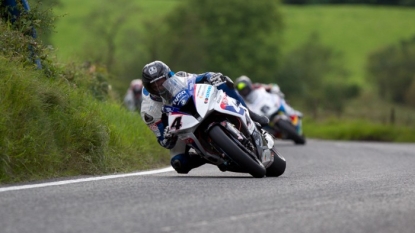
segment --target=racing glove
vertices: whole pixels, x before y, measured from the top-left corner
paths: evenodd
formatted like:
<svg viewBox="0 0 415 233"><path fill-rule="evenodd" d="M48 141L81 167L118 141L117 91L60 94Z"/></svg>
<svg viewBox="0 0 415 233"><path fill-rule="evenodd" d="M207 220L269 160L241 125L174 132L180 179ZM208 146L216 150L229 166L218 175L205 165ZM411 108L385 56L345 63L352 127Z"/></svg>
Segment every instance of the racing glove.
<svg viewBox="0 0 415 233"><path fill-rule="evenodd" d="M159 141L160 145L167 149L170 149L174 147L177 141L177 136L171 133L169 127L166 127L164 130L163 137Z"/></svg>
<svg viewBox="0 0 415 233"><path fill-rule="evenodd" d="M219 73L215 73L213 74L209 77L207 79L208 82L212 85L216 87L226 82L226 76L222 75L224 74Z"/></svg>

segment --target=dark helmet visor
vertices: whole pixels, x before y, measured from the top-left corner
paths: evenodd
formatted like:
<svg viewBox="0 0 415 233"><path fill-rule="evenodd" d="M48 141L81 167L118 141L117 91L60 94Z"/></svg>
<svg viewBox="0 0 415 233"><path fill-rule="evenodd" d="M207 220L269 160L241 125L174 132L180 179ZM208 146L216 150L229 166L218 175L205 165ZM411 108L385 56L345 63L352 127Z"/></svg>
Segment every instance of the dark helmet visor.
<svg viewBox="0 0 415 233"><path fill-rule="evenodd" d="M166 76L164 75L163 75L158 78L155 79L150 82L150 86L154 91L158 93L159 96L162 96L166 91L163 85L163 84L166 80Z"/></svg>

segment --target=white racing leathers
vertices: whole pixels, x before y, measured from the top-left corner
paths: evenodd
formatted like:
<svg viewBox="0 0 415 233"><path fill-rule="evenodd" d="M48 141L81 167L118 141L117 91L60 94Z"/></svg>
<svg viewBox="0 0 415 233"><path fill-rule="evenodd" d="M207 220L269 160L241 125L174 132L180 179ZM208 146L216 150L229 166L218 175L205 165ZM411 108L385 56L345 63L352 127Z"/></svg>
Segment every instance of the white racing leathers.
<svg viewBox="0 0 415 233"><path fill-rule="evenodd" d="M141 116L144 121L147 125L153 132L157 138L160 145L170 150L170 154L172 158L176 155L185 153L186 148L186 144L179 140L175 141L172 145L165 145L161 142L164 140L164 135L163 135L165 127L169 125L168 124L166 116L163 116L162 108L164 104L162 98L155 96L151 95L145 88L143 88L142 95ZM199 75L183 72L177 72L176 75L186 78L195 76Z"/></svg>
<svg viewBox="0 0 415 233"><path fill-rule="evenodd" d="M267 92L264 87L260 87L255 89L248 95L244 98L247 105L252 111L258 114L262 114L268 117L274 114L279 110L285 112L288 116L301 114L286 103L285 100L276 94Z"/></svg>

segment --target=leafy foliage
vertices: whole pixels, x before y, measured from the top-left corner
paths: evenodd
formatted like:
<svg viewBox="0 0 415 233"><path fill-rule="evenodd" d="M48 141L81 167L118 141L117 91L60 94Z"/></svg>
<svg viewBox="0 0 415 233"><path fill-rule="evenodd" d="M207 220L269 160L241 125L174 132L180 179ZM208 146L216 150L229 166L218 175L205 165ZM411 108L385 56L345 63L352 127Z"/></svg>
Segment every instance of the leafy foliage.
<svg viewBox="0 0 415 233"><path fill-rule="evenodd" d="M93 40L86 44L84 57L87 57L94 62L103 63L112 74L118 67L118 70L124 61L125 61L121 55L123 53L128 55L128 51L133 51L133 47L127 46L129 47L124 46L119 40L125 32L126 23L133 14L138 12L138 8L129 1L123 0L118 1L117 4L113 5L108 2L103 1L98 7L93 9L88 15L85 20L85 27ZM138 34L135 32L131 33L133 29L129 28L130 35Z"/></svg>
<svg viewBox="0 0 415 233"><path fill-rule="evenodd" d="M364 4L383 5L396 5L411 6L415 6L415 0L283 0L284 3L289 4Z"/></svg>
<svg viewBox="0 0 415 233"><path fill-rule="evenodd" d="M349 84L347 80L348 73L343 67L341 57L339 53L335 53L332 49L321 44L318 34L313 34L306 43L289 53L285 59L281 70L278 74L277 81L285 92L290 96L294 96L302 99L308 111L312 112L314 117L316 117L320 108L333 111L339 115L341 114L347 100L351 98L356 97L359 93L359 89L357 85Z"/></svg>
<svg viewBox="0 0 415 233"><path fill-rule="evenodd" d="M103 0L100 4L96 4L82 19L85 32L85 42L82 47L81 57L89 62L105 68L108 72L113 75L111 81L114 90L120 94L124 92L129 82L134 78L138 78L141 73L142 66L137 64L148 62L147 57L143 53L142 48L139 44L143 41L136 19L137 15L141 13L141 10L134 1L124 0L117 1L115 5L111 0Z"/></svg>
<svg viewBox="0 0 415 233"><path fill-rule="evenodd" d="M415 36L411 40L403 40L399 45L392 45L374 52L369 56L367 66L368 78L378 89L380 97L386 100L390 100L397 103L413 104L414 89L415 77L415 52Z"/></svg>
<svg viewBox="0 0 415 233"><path fill-rule="evenodd" d="M174 68L193 72L218 71L235 78L243 73L264 81L278 69L279 43L279 35L282 29L281 19L277 2L273 0L262 0L243 2L236 0L211 0L193 1L185 0L181 6L171 12L165 21L168 26L167 34L163 37L163 50L159 56Z"/></svg>
<svg viewBox="0 0 415 233"><path fill-rule="evenodd" d="M35 10L22 15L14 23L0 18L0 94L0 183L6 183L85 174L99 174L147 169L168 164L169 159L168 151L158 146L156 140L148 140L149 137L154 138L152 133L136 113L130 113L114 102L115 98L108 82L109 75L105 68L92 63L87 63L83 65L58 63L48 55L49 49L27 32L40 23ZM33 50L36 57L42 59L43 69L35 69L33 62ZM33 49L29 50L30 45Z"/></svg>
<svg viewBox="0 0 415 233"><path fill-rule="evenodd" d="M0 54L12 61L25 64L27 66L35 68L37 66L32 62L36 59L39 59L43 65L41 71L50 78L62 78L78 86L88 88L95 97L100 100L104 100L110 98L116 98L116 95L111 91L111 87L108 82L110 76L104 67L93 64L88 64L87 68L82 65L68 64L67 67L56 62L53 56L54 51L52 47L46 46L40 41L32 36L32 30L39 28L42 29L41 32L48 31L53 25L54 20L52 16L48 14L48 10L40 11L40 8L36 7L22 14L12 23L8 20L0 19L0 30L2 31L0 43ZM18 7L22 7L20 4Z"/></svg>
<svg viewBox="0 0 415 233"><path fill-rule="evenodd" d="M57 7L62 7L62 3L58 0L39 0L33 5L32 6L32 10L35 11L40 12L40 15L45 17L43 19L41 18L37 18L43 21L50 22L44 27L36 27L38 36L38 38L44 45L48 45L48 46L52 45L52 40L51 42L52 34L54 33L56 21L57 21L62 17L64 16L60 15L57 15L51 10Z"/></svg>
<svg viewBox="0 0 415 233"><path fill-rule="evenodd" d="M169 159L168 151L157 145L157 140L147 140L153 138L153 134L142 121L138 119L138 115L129 112L110 101L98 101L87 91L81 87L72 85L63 79L52 79L45 77L41 71L26 68L19 63L9 61L0 55L0 90L1 94L0 103L0 183L5 183L84 174L100 174L116 172L130 171L168 164Z"/></svg>
<svg viewBox="0 0 415 233"><path fill-rule="evenodd" d="M37 6L33 8L29 11L25 11L21 3L18 3L15 10L8 7L1 6L0 9L0 28L2 32L1 36L0 45L1 50L0 53L8 57L13 60L24 62L27 64L33 64L33 61L40 59L41 63L46 65L46 68L50 63L49 56L51 51L50 47L43 46L43 44L38 41L35 29L39 29L41 31L48 31L52 27L54 19L50 13L50 11L43 11ZM12 12L17 11L21 13L17 16L12 14ZM51 72L47 67L45 70L46 73Z"/></svg>
<svg viewBox="0 0 415 233"><path fill-rule="evenodd" d="M398 126L376 123L370 121L360 120L329 119L322 122L311 121L309 118L304 124L304 130L307 134L308 137L337 140L373 141L394 142L411 142L415 141L415 132L414 128L403 126Z"/></svg>

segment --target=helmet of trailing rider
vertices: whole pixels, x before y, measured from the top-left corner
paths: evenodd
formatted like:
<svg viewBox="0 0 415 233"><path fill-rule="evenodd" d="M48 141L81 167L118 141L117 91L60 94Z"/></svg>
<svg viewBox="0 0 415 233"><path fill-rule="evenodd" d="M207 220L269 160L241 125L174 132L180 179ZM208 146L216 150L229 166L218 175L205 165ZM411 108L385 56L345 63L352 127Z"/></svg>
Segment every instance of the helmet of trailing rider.
<svg viewBox="0 0 415 233"><path fill-rule="evenodd" d="M164 81L165 81L170 77L174 75L174 74L166 64L160 61L155 61L145 65L142 72L142 79L143 85L147 90L149 93L157 96L161 97L165 94L166 90L163 86Z"/></svg>
<svg viewBox="0 0 415 233"><path fill-rule="evenodd" d="M243 75L243 76L238 77L235 81L235 86L240 95L241 95L244 97L248 96L251 92L253 90L253 86L252 81L248 77Z"/></svg>
<svg viewBox="0 0 415 233"><path fill-rule="evenodd" d="M132 91L135 97L139 96L141 95L142 87L143 87L142 80L138 79L135 79L131 81L130 88Z"/></svg>
<svg viewBox="0 0 415 233"><path fill-rule="evenodd" d="M271 86L270 88L270 92L278 95L282 98L286 97L285 96L284 94L280 89L280 87L276 84L274 83L269 85Z"/></svg>

